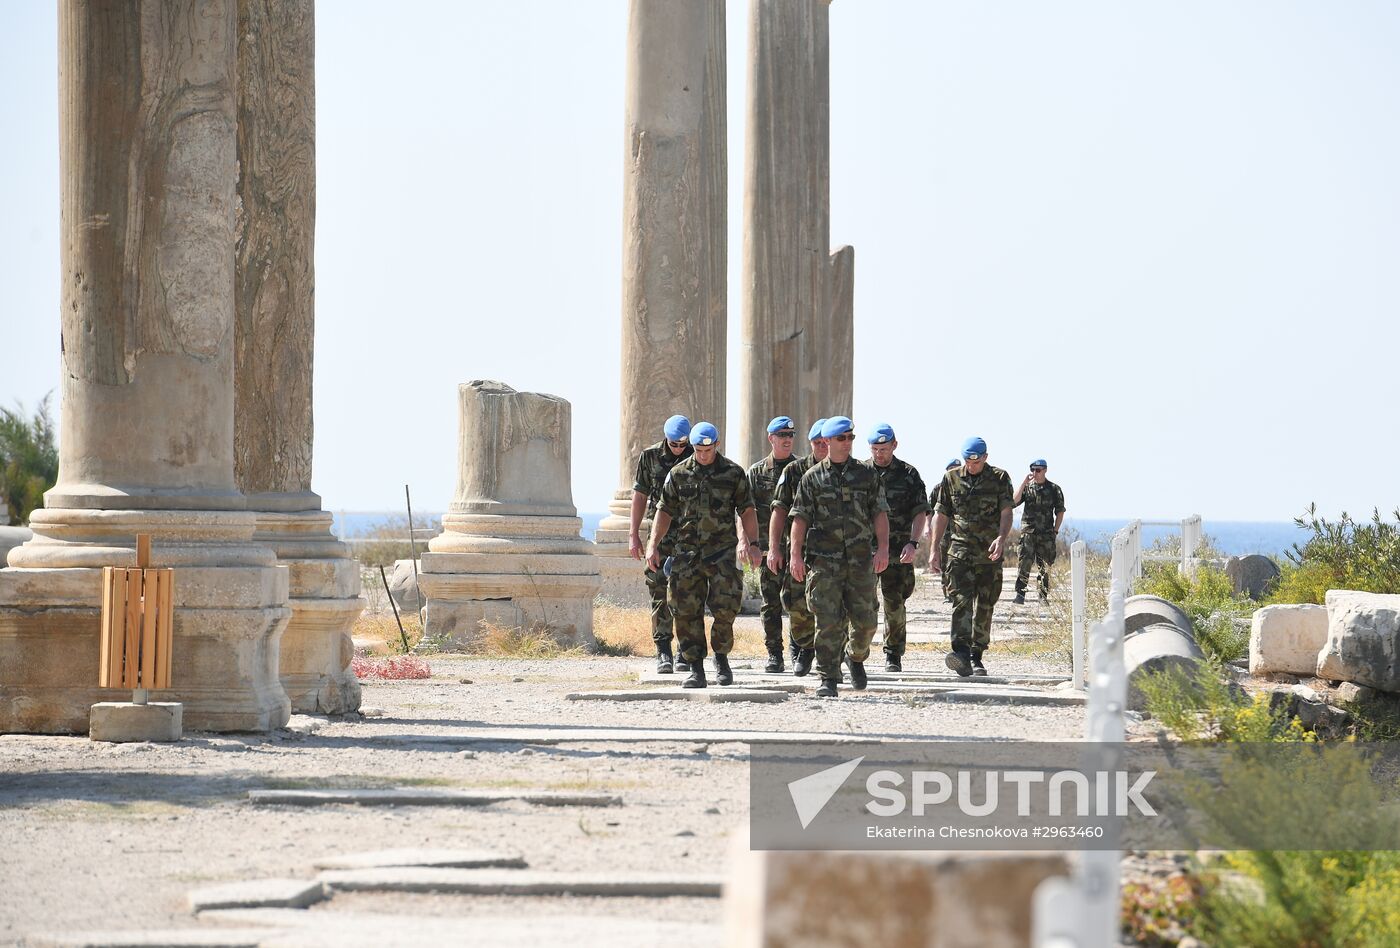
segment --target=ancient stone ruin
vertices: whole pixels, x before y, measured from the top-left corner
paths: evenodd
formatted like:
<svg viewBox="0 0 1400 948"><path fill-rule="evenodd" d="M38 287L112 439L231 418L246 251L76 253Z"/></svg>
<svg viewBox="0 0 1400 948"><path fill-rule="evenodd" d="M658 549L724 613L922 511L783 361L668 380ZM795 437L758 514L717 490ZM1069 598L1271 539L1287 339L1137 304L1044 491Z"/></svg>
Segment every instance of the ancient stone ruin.
<svg viewBox="0 0 1400 948"><path fill-rule="evenodd" d="M476 380L459 386L458 480L453 502L443 520L443 532L429 542L418 583L426 600L425 640L443 647L467 646L490 626L506 629L545 629L564 646L593 645L593 601L602 583L591 544L580 536L581 525L571 495L571 415L569 403L557 396L518 392L501 382Z"/></svg>

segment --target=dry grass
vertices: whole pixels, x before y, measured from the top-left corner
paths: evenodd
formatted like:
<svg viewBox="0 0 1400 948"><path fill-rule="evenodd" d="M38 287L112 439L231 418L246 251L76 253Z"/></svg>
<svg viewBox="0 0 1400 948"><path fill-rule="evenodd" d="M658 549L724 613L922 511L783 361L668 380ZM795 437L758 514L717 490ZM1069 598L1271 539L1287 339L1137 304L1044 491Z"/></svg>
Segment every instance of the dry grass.
<svg viewBox="0 0 1400 948"><path fill-rule="evenodd" d="M356 621L351 631L352 638L383 644L364 648L366 652L406 653L422 639L423 630L415 613L400 614L409 647L405 648L399 627L391 613L387 612L378 613L366 611Z"/></svg>
<svg viewBox="0 0 1400 948"><path fill-rule="evenodd" d="M1072 667L1072 593L1070 579L1070 563L1068 555L1058 557L1051 571L1051 587L1049 600L1043 607L1045 614L1034 619L1035 634L992 643L989 652L1028 657L1056 662L1068 669ZM1108 558L1089 551L1086 561L1086 594L1085 631L1106 613L1109 587ZM1032 596L1036 572L1032 572Z"/></svg>
<svg viewBox="0 0 1400 948"><path fill-rule="evenodd" d="M656 653L652 636L650 612L647 607L622 605L603 599L595 600L594 615L594 633L599 645L598 652L605 655L650 657ZM752 620L737 619L734 632L734 645L730 654L737 658L763 657L767 654L761 627L755 628ZM706 620L707 635L712 620Z"/></svg>

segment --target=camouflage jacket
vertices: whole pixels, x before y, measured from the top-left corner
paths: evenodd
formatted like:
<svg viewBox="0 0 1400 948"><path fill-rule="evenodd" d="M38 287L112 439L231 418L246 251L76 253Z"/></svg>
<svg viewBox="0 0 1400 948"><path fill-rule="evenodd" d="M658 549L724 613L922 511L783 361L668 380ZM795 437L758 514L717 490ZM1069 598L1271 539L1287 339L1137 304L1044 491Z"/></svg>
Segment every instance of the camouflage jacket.
<svg viewBox="0 0 1400 948"><path fill-rule="evenodd" d="M644 494L649 498L645 515L648 519L653 518L659 502L664 482L669 473L676 464L692 455L693 450L689 445L683 454L678 456L672 453L666 441L664 440L643 450L638 459L633 490Z"/></svg>
<svg viewBox="0 0 1400 948"><path fill-rule="evenodd" d="M798 486L802 478L817 462L815 458L809 454L794 459L783 471L777 483L771 505L782 508L786 512L790 512L794 504Z"/></svg>
<svg viewBox="0 0 1400 948"><path fill-rule="evenodd" d="M758 542L765 552L768 548L768 522L777 485L785 469L798 459L791 457L778 461L771 453L748 468L747 476L758 521Z"/></svg>
<svg viewBox="0 0 1400 948"><path fill-rule="evenodd" d="M1065 511L1064 495L1060 486L1048 480L1042 485L1033 482L1022 492L1023 509L1021 527L1022 532L1049 536L1055 533L1055 517Z"/></svg>
<svg viewBox="0 0 1400 948"><path fill-rule="evenodd" d="M803 553L805 559L869 558L875 548L874 522L878 513L889 512L881 480L870 467L853 459L837 466L828 458L816 464L804 474L798 487L791 515L807 522Z"/></svg>
<svg viewBox="0 0 1400 948"><path fill-rule="evenodd" d="M950 518L951 539L948 554L948 558L976 564L991 563L987 550L999 534L1001 511L1013 508L1013 495L1010 476L1002 469L987 464L979 475L969 476L964 466L947 471L940 485L936 510Z"/></svg>
<svg viewBox="0 0 1400 948"><path fill-rule="evenodd" d="M863 462L875 472L882 483L889 511L889 550L897 556L902 547L910 541L913 520L919 513L931 511L931 505L925 498L926 487L917 469L897 457L893 457L889 465L881 469L871 458Z"/></svg>
<svg viewBox="0 0 1400 948"><path fill-rule="evenodd" d="M752 495L745 471L738 464L718 454L711 465L700 465L692 455L675 465L665 480L658 509L670 515L673 520L667 536L674 536L677 553L696 553L705 559L727 550L731 555L737 540L735 516L753 507Z"/></svg>

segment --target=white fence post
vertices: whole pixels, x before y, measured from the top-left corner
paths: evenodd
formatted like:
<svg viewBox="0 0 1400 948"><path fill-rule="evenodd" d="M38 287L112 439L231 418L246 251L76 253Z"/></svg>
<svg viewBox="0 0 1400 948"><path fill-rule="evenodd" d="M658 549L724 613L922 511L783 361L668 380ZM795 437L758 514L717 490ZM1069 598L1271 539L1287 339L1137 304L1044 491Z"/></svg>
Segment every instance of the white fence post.
<svg viewBox="0 0 1400 948"><path fill-rule="evenodd" d="M1036 889L1033 906L1033 944L1039 948L1111 948L1119 943L1120 918L1121 850L1115 845L1108 849L1083 852L1073 878L1049 878ZM1086 735L1093 771L1118 771L1125 728L1127 678L1123 655L1125 601L1132 572L1132 524L1114 536L1110 564L1111 583L1107 615L1092 627L1090 638L1090 670ZM1118 825L1109 823L1107 842L1117 844Z"/></svg>
<svg viewBox="0 0 1400 948"><path fill-rule="evenodd" d="M1086 683L1084 664L1085 637L1086 585L1086 561L1087 547L1084 541L1080 540L1071 545L1072 631L1072 682L1076 689L1083 689Z"/></svg>
<svg viewBox="0 0 1400 948"><path fill-rule="evenodd" d="M1194 575L1197 560L1196 555L1203 538L1203 532L1202 519L1200 515L1192 515L1182 520L1182 572L1189 577Z"/></svg>

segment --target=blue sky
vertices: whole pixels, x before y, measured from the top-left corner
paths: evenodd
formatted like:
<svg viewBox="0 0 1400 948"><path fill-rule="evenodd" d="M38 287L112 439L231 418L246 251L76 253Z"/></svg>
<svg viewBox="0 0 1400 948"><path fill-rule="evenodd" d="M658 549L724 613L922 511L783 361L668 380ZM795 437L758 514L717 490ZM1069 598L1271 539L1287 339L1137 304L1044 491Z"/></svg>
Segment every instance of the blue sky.
<svg viewBox="0 0 1400 948"><path fill-rule="evenodd" d="M1287 520L1313 499L1329 512L1395 508L1400 452L1392 375L1400 297L1400 5L1384 2L968 3L943 0L836 0L831 9L832 242L856 246L855 422L862 430L881 420L894 424L906 459L935 472L967 433L987 438L993 460L1020 476L1031 457L1046 456L1075 516ZM339 1L318 7L317 433L315 486L331 509L396 509L407 481L423 510L445 508L455 483L456 383L484 376L572 400L574 500L581 510L601 510L618 484L617 451L625 1L403 4ZM0 403L33 402L58 385L58 189L55 4L34 0L0 4L0 391ZM729 3L730 404L738 397L746 2Z"/></svg>

